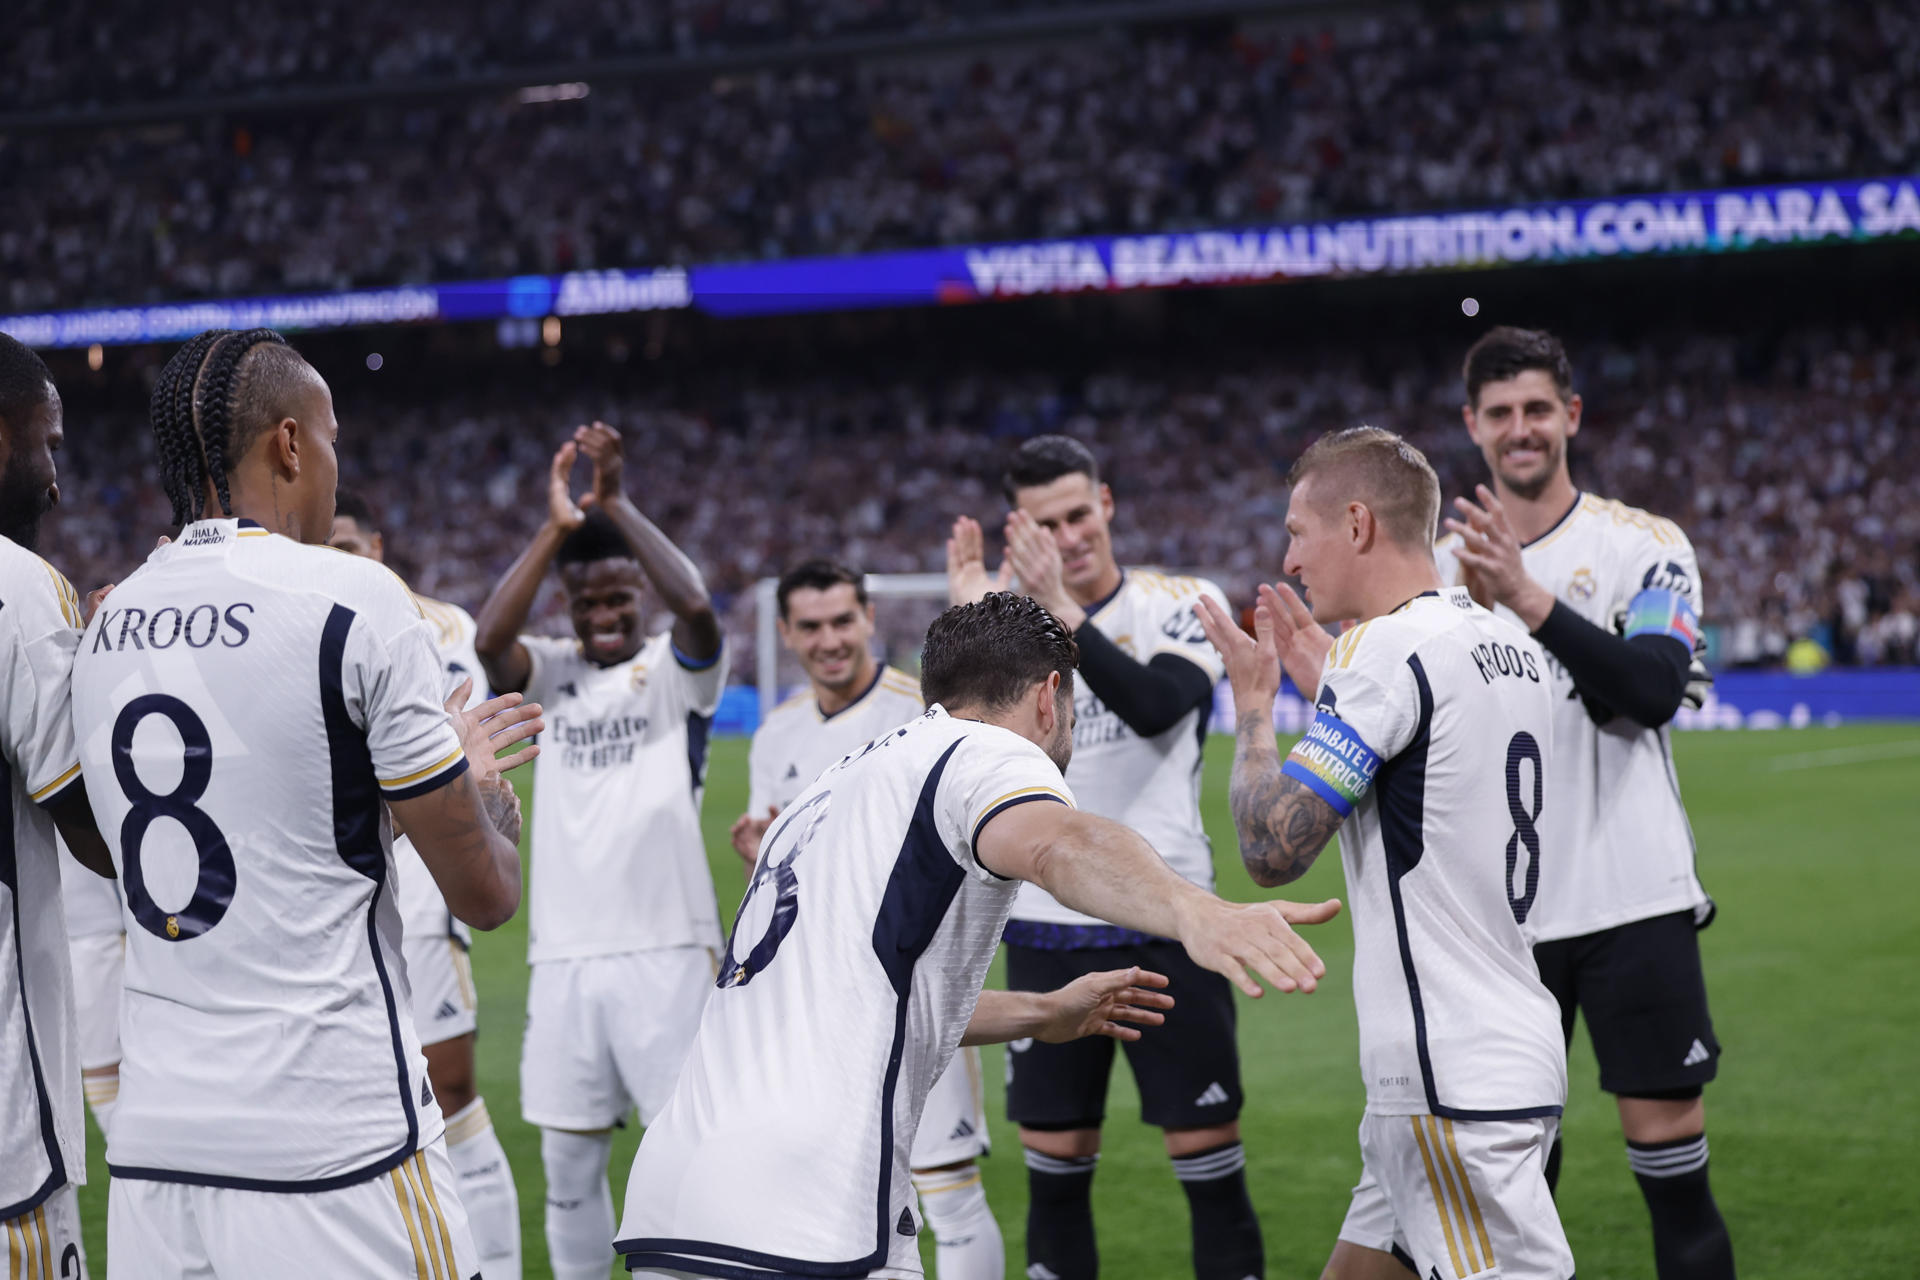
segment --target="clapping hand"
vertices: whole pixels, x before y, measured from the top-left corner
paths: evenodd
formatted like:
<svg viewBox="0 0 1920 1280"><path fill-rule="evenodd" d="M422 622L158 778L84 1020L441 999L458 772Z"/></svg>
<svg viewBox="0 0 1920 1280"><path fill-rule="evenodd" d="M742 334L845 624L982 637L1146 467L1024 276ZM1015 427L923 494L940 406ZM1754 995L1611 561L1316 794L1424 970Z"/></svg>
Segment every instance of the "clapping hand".
<svg viewBox="0 0 1920 1280"><path fill-rule="evenodd" d="M1163 1010L1173 1007L1175 999L1162 991L1170 982L1164 975L1137 967L1086 974L1046 996L1051 1012L1044 1027L1036 1030L1034 1038L1052 1044L1095 1035L1125 1041L1139 1040L1141 1033L1136 1026L1158 1026L1165 1022Z"/></svg>
<svg viewBox="0 0 1920 1280"><path fill-rule="evenodd" d="M1007 590L1012 566L1004 559L998 570L989 575L984 562L984 537L979 523L968 516L959 516L954 522L947 544L947 568L949 583L949 602L953 605L974 603L990 592Z"/></svg>

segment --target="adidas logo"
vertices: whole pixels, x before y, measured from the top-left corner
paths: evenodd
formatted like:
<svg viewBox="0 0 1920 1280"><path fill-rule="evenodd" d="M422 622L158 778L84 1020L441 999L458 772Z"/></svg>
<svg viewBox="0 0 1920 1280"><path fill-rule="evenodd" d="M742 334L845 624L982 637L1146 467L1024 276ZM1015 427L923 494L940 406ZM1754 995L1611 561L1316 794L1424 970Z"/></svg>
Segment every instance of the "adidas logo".
<svg viewBox="0 0 1920 1280"><path fill-rule="evenodd" d="M1692 1066L1708 1061L1711 1056L1701 1040L1695 1037L1689 1051L1683 1060L1683 1065Z"/></svg>
<svg viewBox="0 0 1920 1280"><path fill-rule="evenodd" d="M444 1000L435 1011L435 1020L442 1020L457 1016L459 1012L458 1008L449 1000Z"/></svg>
<svg viewBox="0 0 1920 1280"><path fill-rule="evenodd" d="M917 1229L910 1209L903 1209L896 1227L897 1233L903 1236L911 1237L917 1234Z"/></svg>
<svg viewBox="0 0 1920 1280"><path fill-rule="evenodd" d="M1215 1082L1210 1084L1207 1088L1194 1102L1194 1106L1211 1106L1225 1104L1230 1101L1230 1097L1221 1084Z"/></svg>
<svg viewBox="0 0 1920 1280"><path fill-rule="evenodd" d="M1027 1280L1059 1280L1059 1275L1043 1263L1036 1262L1029 1265L1026 1272Z"/></svg>
<svg viewBox="0 0 1920 1280"><path fill-rule="evenodd" d="M974 1135L975 1129L968 1120L963 1117L949 1136L949 1141L957 1141Z"/></svg>
<svg viewBox="0 0 1920 1280"><path fill-rule="evenodd" d="M791 763L785 775L786 780L798 779L799 775L797 765Z"/></svg>
<svg viewBox="0 0 1920 1280"><path fill-rule="evenodd" d="M420 1101L419 1105L426 1106L433 1102L433 1096L430 1091L427 1080L423 1079L420 1094Z"/></svg>

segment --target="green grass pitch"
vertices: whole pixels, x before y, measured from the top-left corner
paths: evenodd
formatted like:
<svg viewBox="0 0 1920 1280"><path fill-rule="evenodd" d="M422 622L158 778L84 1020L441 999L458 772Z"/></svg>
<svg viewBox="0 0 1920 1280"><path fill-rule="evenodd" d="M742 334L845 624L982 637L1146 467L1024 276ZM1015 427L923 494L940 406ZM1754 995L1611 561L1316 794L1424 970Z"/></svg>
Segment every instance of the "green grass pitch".
<svg viewBox="0 0 1920 1280"><path fill-rule="evenodd" d="M1780 1280L1908 1278L1920 1271L1920 1173L1907 1158L1920 1148L1920 856L1920 727L1892 726L1676 735L1676 755L1699 843L1702 875L1722 910L1702 939L1717 1029L1725 1047L1721 1078L1707 1093L1714 1182L1744 1276ZM1343 919L1311 934L1331 973L1318 994L1242 1001L1241 1041L1248 1105L1243 1117L1251 1189L1265 1228L1270 1277L1316 1277L1331 1245L1359 1167L1355 1131L1362 1105L1349 981L1351 932ZM1583 1280L1653 1275L1646 1216L1582 1030L1573 1049L1560 1206ZM1141 1126L1130 1077L1116 1071L1105 1154L1094 1189L1105 1277L1151 1280L1189 1275L1186 1206L1153 1131ZM525 984L524 915L473 948L481 1004L479 1081L519 1182L527 1278L547 1277L537 1132L519 1119L517 1073ZM1023 1274L1024 1170L1000 1098L1001 1049L985 1051L995 1154L985 1162L985 1185L1009 1243L1009 1277ZM724 832L745 801L745 740L715 742L704 821L725 919L744 886ZM1209 743L1204 802L1225 895L1246 900L1263 896L1239 868L1225 800L1231 741ZM95 1130L82 1206L94 1276L105 1274L106 1174ZM1305 899L1345 894L1333 850L1290 894ZM617 1207L638 1134L627 1129L615 1144L614 1187Z"/></svg>

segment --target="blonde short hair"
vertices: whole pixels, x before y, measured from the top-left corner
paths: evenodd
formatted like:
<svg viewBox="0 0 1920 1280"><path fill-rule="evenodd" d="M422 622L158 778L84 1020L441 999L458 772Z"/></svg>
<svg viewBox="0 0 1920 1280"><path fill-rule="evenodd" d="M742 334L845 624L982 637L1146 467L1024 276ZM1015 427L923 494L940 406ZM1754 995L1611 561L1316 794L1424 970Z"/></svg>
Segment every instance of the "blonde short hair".
<svg viewBox="0 0 1920 1280"><path fill-rule="evenodd" d="M1308 448L1294 464L1287 477L1288 484L1296 487L1310 475L1323 476L1323 498L1339 505L1357 501L1367 506L1380 526L1395 543L1409 549L1428 549L1432 546L1441 507L1438 477L1422 452L1392 431L1365 426L1328 433Z"/></svg>

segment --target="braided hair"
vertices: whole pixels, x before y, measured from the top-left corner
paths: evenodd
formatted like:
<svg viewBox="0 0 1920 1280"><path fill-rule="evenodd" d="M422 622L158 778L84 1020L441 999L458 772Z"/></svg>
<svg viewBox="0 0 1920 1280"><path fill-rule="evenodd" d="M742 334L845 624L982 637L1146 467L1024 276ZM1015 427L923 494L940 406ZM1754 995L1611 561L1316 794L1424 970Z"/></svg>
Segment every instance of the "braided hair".
<svg viewBox="0 0 1920 1280"><path fill-rule="evenodd" d="M266 327L243 331L209 330L192 339L171 358L156 381L149 407L163 486L172 504L175 524L184 525L201 518L207 484L211 481L224 515L232 515L228 468L269 423L286 384L278 375L303 362L279 333ZM248 359L259 348L260 356Z"/></svg>

